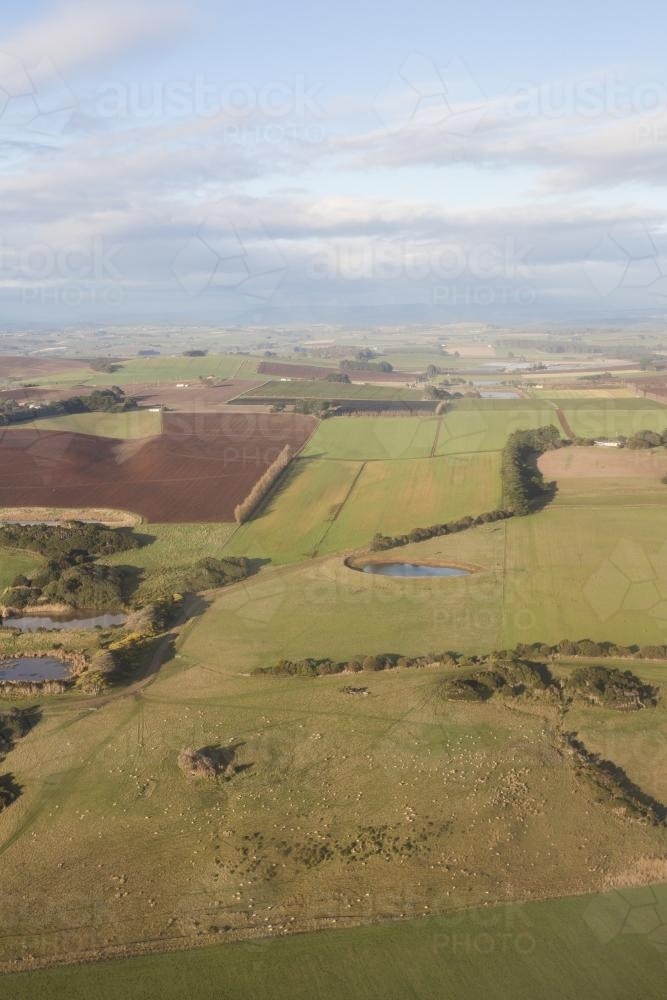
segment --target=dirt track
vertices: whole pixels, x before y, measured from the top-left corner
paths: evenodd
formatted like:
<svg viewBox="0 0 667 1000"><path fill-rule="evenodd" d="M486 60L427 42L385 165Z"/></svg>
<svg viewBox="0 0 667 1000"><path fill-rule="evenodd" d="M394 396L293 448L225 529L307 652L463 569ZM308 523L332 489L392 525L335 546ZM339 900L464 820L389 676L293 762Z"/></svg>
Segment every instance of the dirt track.
<svg viewBox="0 0 667 1000"><path fill-rule="evenodd" d="M152 523L232 521L234 508L244 497L287 442L298 450L311 434L316 421L299 415L245 412L241 414L165 414L162 435L148 439L123 441L78 434L20 428L6 429L0 436L0 506L108 507L136 512Z"/></svg>

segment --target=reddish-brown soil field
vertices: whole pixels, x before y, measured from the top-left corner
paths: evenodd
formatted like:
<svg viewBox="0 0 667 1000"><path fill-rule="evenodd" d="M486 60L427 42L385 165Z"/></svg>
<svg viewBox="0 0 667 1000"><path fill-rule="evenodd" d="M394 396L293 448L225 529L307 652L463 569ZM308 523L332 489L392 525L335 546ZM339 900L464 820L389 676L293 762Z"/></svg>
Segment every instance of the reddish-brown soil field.
<svg viewBox="0 0 667 1000"><path fill-rule="evenodd" d="M5 378L34 377L40 377L67 371L72 371L79 368L88 369L89 365L87 361L79 359L59 358L26 357L10 355L0 355L0 377Z"/></svg>
<svg viewBox="0 0 667 1000"><path fill-rule="evenodd" d="M258 373L269 376L302 379L323 380L329 374L340 374L341 369L334 367L329 368L317 366L275 362L261 362L257 368ZM352 382L378 382L383 383L396 382L405 383L413 380L417 377L414 373L402 371L384 372L373 369L348 370L347 374Z"/></svg>
<svg viewBox="0 0 667 1000"><path fill-rule="evenodd" d="M165 414L162 435L150 439L126 441L83 435L12 427L0 433L0 507L104 507L134 511L151 523L232 521L234 508L245 496L287 442L297 449L305 443L317 423L314 419L295 414L243 413L239 414Z"/></svg>
<svg viewBox="0 0 667 1000"><path fill-rule="evenodd" d="M207 386L197 380L179 389L173 384L156 385L155 383L130 383L123 386L126 396L136 398L142 407L163 406L182 412L196 413L201 412L215 412L223 409L229 400L262 384L261 380L253 381L228 379L218 384Z"/></svg>

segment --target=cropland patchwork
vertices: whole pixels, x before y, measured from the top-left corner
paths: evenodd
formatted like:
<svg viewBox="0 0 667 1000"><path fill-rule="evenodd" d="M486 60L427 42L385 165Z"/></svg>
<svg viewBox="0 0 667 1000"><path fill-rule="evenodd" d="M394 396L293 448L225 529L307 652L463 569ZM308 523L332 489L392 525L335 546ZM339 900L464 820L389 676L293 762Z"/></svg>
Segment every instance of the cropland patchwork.
<svg viewBox="0 0 667 1000"><path fill-rule="evenodd" d="M4 429L0 437L0 507L29 512L113 509L141 514L135 545L102 551L85 569L126 573L125 627L15 634L0 628L0 657L69 654L83 673L66 689L0 690L0 828L0 862L4 897L0 941L3 996L204 997L428 998L657 996L662 988L667 901L667 804L663 759L667 741L667 484L667 451L661 443L616 448L587 441L667 428L667 409L652 399L554 389L510 399L461 396L428 400L433 412L336 416L321 419L291 411L291 397L335 402L340 391L376 405L425 403L422 392L305 379L324 370L322 357L304 358L301 382L270 382L279 413L238 401L265 397L260 379L284 362L232 354L212 357L132 359L108 373L90 372L96 382L145 387L139 411L67 416ZM521 474L540 496L522 517L507 509L506 455L518 432L548 427L543 454L526 445ZM37 552L0 548L0 586L26 590L47 563ZM288 443L295 456L244 523L233 524L234 510ZM464 570L461 576L394 577L362 572L372 560ZM423 368L434 347L406 355L401 364ZM122 653L124 672L105 683L103 667ZM377 549L375 536L405 536L396 548ZM489 355L485 338L474 346L480 359ZM219 580L224 559L237 575Z"/></svg>

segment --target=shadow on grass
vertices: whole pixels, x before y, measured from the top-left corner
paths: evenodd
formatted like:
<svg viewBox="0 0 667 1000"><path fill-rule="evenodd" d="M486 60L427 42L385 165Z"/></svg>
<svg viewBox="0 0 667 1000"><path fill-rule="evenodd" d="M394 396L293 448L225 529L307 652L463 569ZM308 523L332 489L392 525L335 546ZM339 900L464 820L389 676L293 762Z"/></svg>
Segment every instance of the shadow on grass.
<svg viewBox="0 0 667 1000"><path fill-rule="evenodd" d="M236 741L226 746L219 744L213 744L201 748L199 752L213 762L218 773L229 779L254 767L253 763L237 764L236 759L238 750L245 746L245 741Z"/></svg>
<svg viewBox="0 0 667 1000"><path fill-rule="evenodd" d="M22 793L23 788L15 779L13 774L9 773L0 776L0 812L9 806L19 798Z"/></svg>

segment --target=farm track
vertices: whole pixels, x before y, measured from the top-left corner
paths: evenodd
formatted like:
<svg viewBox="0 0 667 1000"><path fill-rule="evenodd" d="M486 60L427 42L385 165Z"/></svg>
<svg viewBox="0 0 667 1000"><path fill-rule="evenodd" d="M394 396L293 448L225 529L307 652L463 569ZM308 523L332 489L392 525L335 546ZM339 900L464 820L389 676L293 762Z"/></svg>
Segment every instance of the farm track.
<svg viewBox="0 0 667 1000"><path fill-rule="evenodd" d="M432 458L437 457L437 448L441 431L443 421L442 417L438 417L436 424L436 427L434 439L432 444L429 456Z"/></svg>
<svg viewBox="0 0 667 1000"><path fill-rule="evenodd" d="M570 440L574 440L575 436L574 432L564 412L560 407L556 407L556 414L561 425L566 435Z"/></svg>

